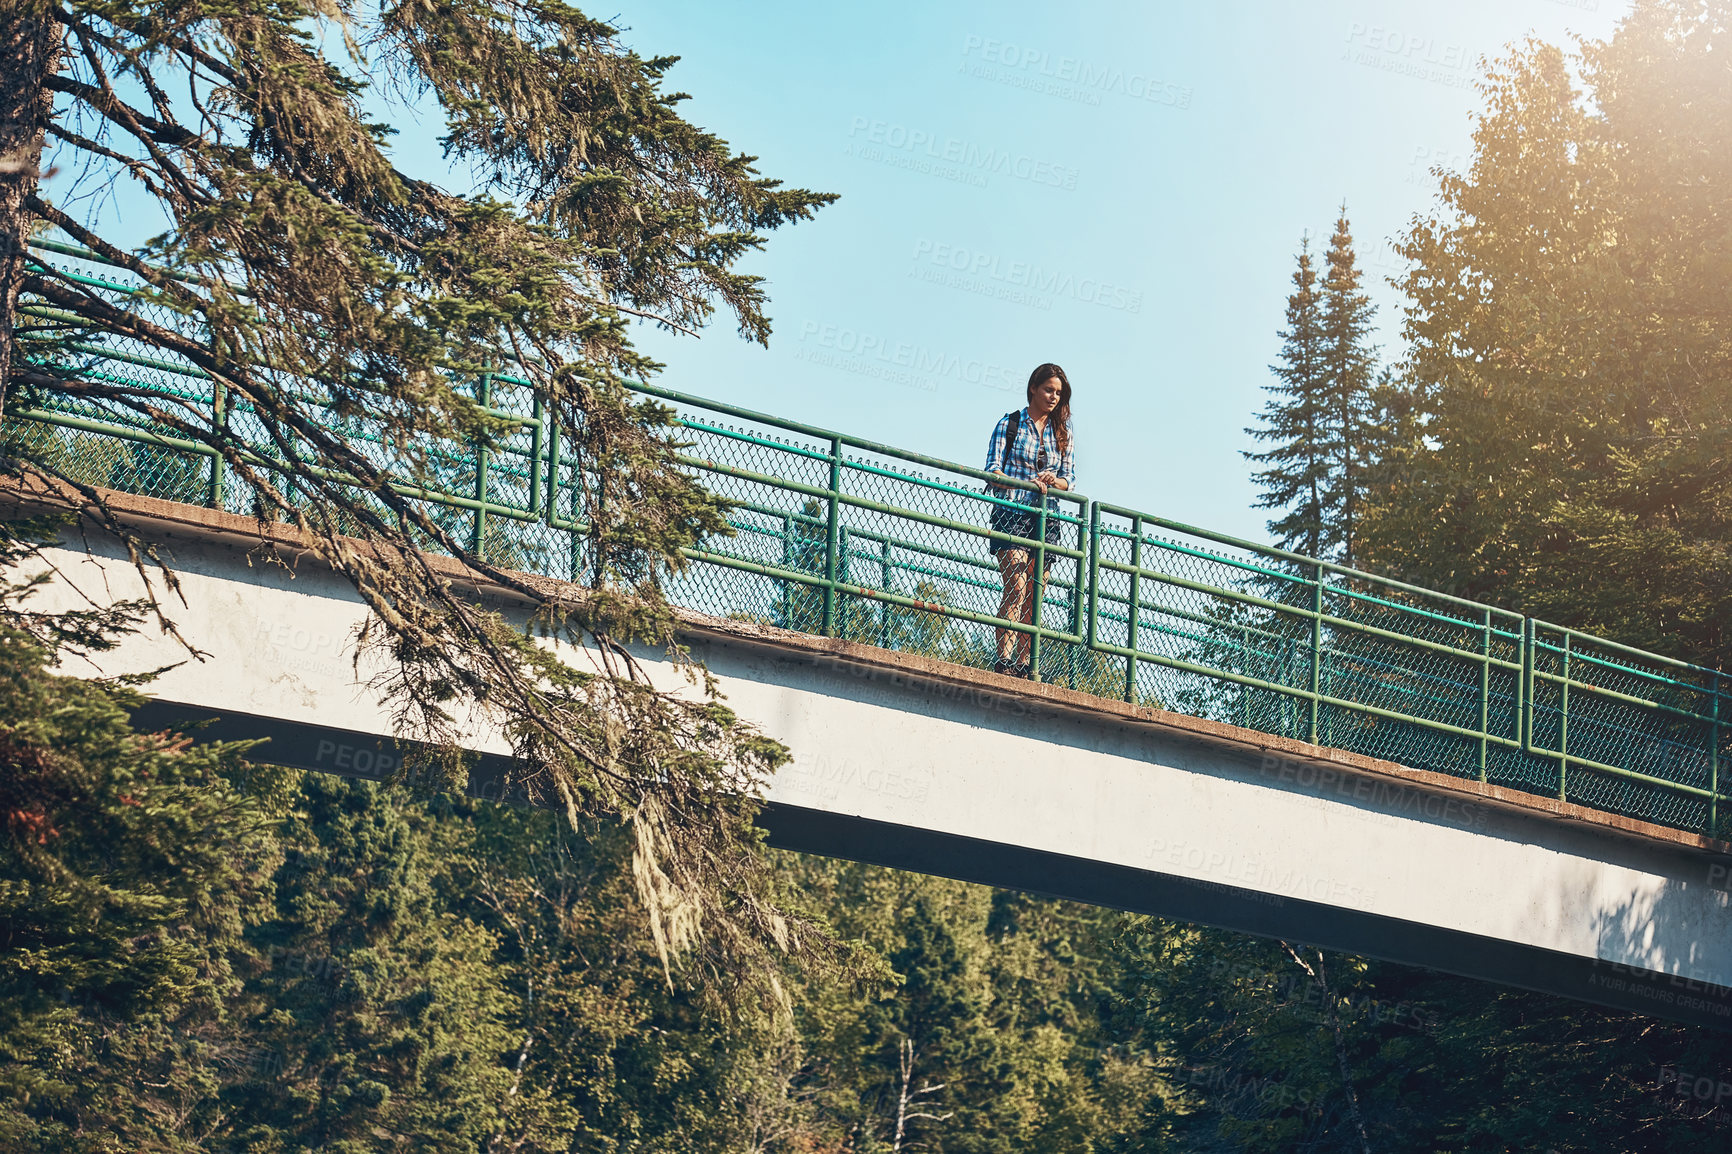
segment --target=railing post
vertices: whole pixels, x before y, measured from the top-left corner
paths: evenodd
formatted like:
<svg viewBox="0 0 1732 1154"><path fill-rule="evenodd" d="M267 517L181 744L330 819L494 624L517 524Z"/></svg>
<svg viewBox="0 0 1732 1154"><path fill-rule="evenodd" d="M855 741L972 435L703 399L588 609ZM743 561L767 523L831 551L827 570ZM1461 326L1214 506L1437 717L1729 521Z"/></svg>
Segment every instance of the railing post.
<svg viewBox="0 0 1732 1154"><path fill-rule="evenodd" d="M1083 549L1086 558L1078 564L1087 566L1087 626L1086 637L1087 647L1092 651L1098 642L1098 628L1099 528L1099 505L1091 500L1088 504L1088 543Z"/></svg>
<svg viewBox="0 0 1732 1154"><path fill-rule="evenodd" d="M551 529L558 519L558 482L560 433L556 412L548 423L545 446L546 456L545 494L543 508L544 520Z"/></svg>
<svg viewBox="0 0 1732 1154"><path fill-rule="evenodd" d="M1521 628L1521 672L1518 693L1518 724L1520 747L1524 754L1532 754L1533 740L1534 648L1535 631L1533 618L1524 616Z"/></svg>
<svg viewBox="0 0 1732 1154"><path fill-rule="evenodd" d="M226 462L220 450L212 450L210 472L207 488L207 507L220 510L224 507L224 489ZM224 387L221 381L212 377L213 431L221 431L225 425Z"/></svg>
<svg viewBox="0 0 1732 1154"><path fill-rule="evenodd" d="M1085 525L1083 518L1079 516L1077 550L1081 556L1076 559L1072 591L1071 618L1069 632L1080 637L1085 635L1082 621L1085 597L1085 568L1092 570L1092 546L1083 539L1093 528ZM1075 661L1072 665L1072 687L1075 688ZM1092 613L1092 590L1088 598Z"/></svg>
<svg viewBox="0 0 1732 1154"><path fill-rule="evenodd" d="M1133 652L1126 657L1125 700L1134 704L1136 684L1137 658L1134 654L1138 651L1140 628L1139 617L1143 535L1141 515L1133 515L1131 519L1132 534L1131 549L1131 565L1126 648Z"/></svg>
<svg viewBox="0 0 1732 1154"><path fill-rule="evenodd" d="M796 582L785 578L779 581L778 615L777 626L798 631L800 626L795 617L796 590L805 587ZM785 570L798 570L799 559L794 537L798 524L790 513L781 516L781 539L782 545L781 568Z"/></svg>
<svg viewBox="0 0 1732 1154"><path fill-rule="evenodd" d="M1238 707L1238 725L1243 728L1248 728L1248 697L1249 687L1243 685L1235 686L1235 695ZM1249 647L1248 632L1244 625L1239 625L1240 639L1238 658L1239 671L1242 675L1247 673L1246 655Z"/></svg>
<svg viewBox="0 0 1732 1154"><path fill-rule="evenodd" d="M1718 671L1713 671L1711 678L1710 783L1709 819L1707 833L1711 837L1718 837L1717 807L1718 797L1718 759L1720 722L1719 713L1720 692Z"/></svg>
<svg viewBox="0 0 1732 1154"><path fill-rule="evenodd" d="M891 543L890 536L887 531L882 537L881 548L881 589L887 593L894 592L891 585ZM880 604L880 626L879 647L889 649L889 634L891 603L883 600Z"/></svg>
<svg viewBox="0 0 1732 1154"><path fill-rule="evenodd" d="M1568 731L1570 692L1571 634L1564 632L1561 665L1562 677L1559 754L1559 783L1558 800L1566 801Z"/></svg>
<svg viewBox="0 0 1732 1154"><path fill-rule="evenodd" d="M1314 574L1312 604L1311 657L1309 683L1310 699L1307 742L1317 744L1319 739L1322 623L1323 599L1323 567L1320 562L1313 565Z"/></svg>
<svg viewBox="0 0 1732 1154"><path fill-rule="evenodd" d="M839 570L840 533L839 500L842 458L840 437L832 437L830 444L830 460L825 561L825 581L821 630L824 636L836 636L837 583Z"/></svg>
<svg viewBox="0 0 1732 1154"><path fill-rule="evenodd" d="M1478 757L1479 765L1478 779L1483 782L1488 781L1489 711L1489 683L1492 625L1491 608L1484 609L1480 667L1479 704L1479 725L1480 733Z"/></svg>
<svg viewBox="0 0 1732 1154"><path fill-rule="evenodd" d="M546 448L546 411L543 396L537 389L533 394L532 423L532 440L530 452L529 515L537 517L542 515L543 490L539 482L540 465Z"/></svg>
<svg viewBox="0 0 1732 1154"><path fill-rule="evenodd" d="M1033 576L1033 598L1030 624L1033 629L1030 652L1030 679L1037 682L1041 680L1042 639L1041 635L1045 589L1047 507L1046 496L1041 491L1038 496L1038 515L1036 519L1035 548L1035 563Z"/></svg>
<svg viewBox="0 0 1732 1154"><path fill-rule="evenodd" d="M471 551L482 557L485 542L486 522L486 506L488 490L488 454L484 444L478 441L475 445L476 472L474 486L474 498L478 505L474 513L474 528ZM491 375L483 373L477 383L477 400L482 407L489 407Z"/></svg>
<svg viewBox="0 0 1732 1154"><path fill-rule="evenodd" d="M837 540L835 581L845 585L851 582L849 528L844 524L839 524ZM845 634L847 623L846 604L837 597L837 603L835 627L832 634L839 637Z"/></svg>

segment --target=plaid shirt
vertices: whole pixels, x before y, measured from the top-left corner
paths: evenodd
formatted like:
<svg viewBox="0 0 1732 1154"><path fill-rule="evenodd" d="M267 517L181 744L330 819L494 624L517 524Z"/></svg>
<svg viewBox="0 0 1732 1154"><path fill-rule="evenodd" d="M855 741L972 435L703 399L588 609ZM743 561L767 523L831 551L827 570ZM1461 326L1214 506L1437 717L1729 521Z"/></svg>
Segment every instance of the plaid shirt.
<svg viewBox="0 0 1732 1154"><path fill-rule="evenodd" d="M989 472L996 471L1018 480L1033 481L1043 469L1050 469L1074 490L1074 421L1069 442L1063 454L1058 449L1054 422L1050 415L1037 435L1026 406L1022 409L1017 436L1008 454L1004 450L1009 414L1000 418L993 431L984 468ZM998 493L1023 504L1035 505L1038 495L1035 491L1017 489Z"/></svg>

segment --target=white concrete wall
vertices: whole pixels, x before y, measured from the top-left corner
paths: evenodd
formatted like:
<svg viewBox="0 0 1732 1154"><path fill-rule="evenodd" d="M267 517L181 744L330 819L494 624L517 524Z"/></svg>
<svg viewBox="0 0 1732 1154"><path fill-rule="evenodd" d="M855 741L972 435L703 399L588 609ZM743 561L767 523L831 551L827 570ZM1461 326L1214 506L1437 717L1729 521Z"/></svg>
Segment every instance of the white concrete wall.
<svg viewBox="0 0 1732 1154"><path fill-rule="evenodd" d="M1589 966L1568 990L1596 998L1595 986L1659 973L1676 1003L1698 997L1697 982L1732 988L1732 928L1725 868L1694 851L1476 801L1259 754L1150 726L1079 714L1024 699L713 637L696 648L721 680L733 709L791 748L794 761L775 778L768 798L782 806L941 837L1013 848L1055 874L1046 892L1081 894L1062 877L1064 858L1117 867L1154 885L1181 881L1241 913L1212 918L1206 903L1190 916L1471 973L1484 942L1533 951L1530 961L1485 962L1483 976L1543 985L1538 975L1572 958ZM181 660L152 687L163 700L323 727L389 734L389 722L352 667L352 637L363 613L352 589L310 564L295 574L220 546L180 542L173 553L188 604L171 609L185 636L212 657L197 663L160 635L140 638L99 661L101 673L131 672ZM137 595L136 578L123 562L65 549L54 557L63 574L93 597ZM936 869L985 880L956 849L956 866ZM1391 940L1433 943L1378 950L1379 925ZM481 736L475 747L502 753L498 739Z"/></svg>
<svg viewBox="0 0 1732 1154"><path fill-rule="evenodd" d="M1272 901L1294 899L1721 985L1732 985L1732 915L1722 869L1704 856L1437 792L1398 786L1310 763L1232 751L1131 724L1093 724L1008 698L946 697L935 686L851 678L847 670L717 646L707 656L741 715L756 721L794 751L794 763L776 779L771 798L797 805L1103 862L1264 894Z"/></svg>

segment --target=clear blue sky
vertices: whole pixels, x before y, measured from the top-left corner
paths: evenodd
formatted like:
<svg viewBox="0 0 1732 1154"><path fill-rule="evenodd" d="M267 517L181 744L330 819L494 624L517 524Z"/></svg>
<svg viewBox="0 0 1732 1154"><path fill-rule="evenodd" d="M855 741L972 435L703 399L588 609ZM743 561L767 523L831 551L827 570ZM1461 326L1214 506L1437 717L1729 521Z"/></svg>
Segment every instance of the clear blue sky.
<svg viewBox="0 0 1732 1154"><path fill-rule="evenodd" d="M777 232L745 268L767 278L775 330L768 349L744 342L724 320L697 339L643 329L639 344L667 365L661 384L977 465L996 417L1019 405L1028 371L1045 360L1064 365L1076 390L1079 488L1090 495L1254 539L1267 537L1242 452L1276 353L1294 254L1302 232L1324 242L1344 199L1377 302L1386 360L1399 356L1399 298L1383 279L1397 270L1388 243L1433 202L1432 164L1459 165L1469 144L1479 59L1531 34L1556 43L1611 33L1625 0L1460 0L1454 4L1345 0L1304 3L927 3L892 0L867 7L769 0L739 6L687 0L629 0L617 10L588 10L623 27L623 41L644 55L679 55L670 84L692 95L685 116L759 158L761 172L842 198L811 221ZM423 175L441 172L437 117L378 109L396 127L399 163ZM120 187L80 203L142 240L162 227L152 207ZM70 192L71 172L52 182L59 196Z"/></svg>
<svg viewBox="0 0 1732 1154"><path fill-rule="evenodd" d="M1460 162L1469 143L1479 59L1531 33L1555 42L1607 35L1628 6L1619 0L1394 3L1383 0L1307 3L882 4L629 2L613 14L636 51L681 55L671 75L692 120L760 158L762 172L842 197L813 221L777 232L749 268L767 277L776 330L766 351L719 324L699 339L647 333L640 343L668 366L661 383L976 465L995 417L1017 405L1029 370L1046 359L1062 363L1076 388L1080 489L1098 497L1259 540L1267 537L1241 450L1275 355L1294 252L1303 231L1325 240L1344 198L1375 290L1386 357L1398 355L1398 297L1381 279L1395 270L1386 242L1433 202L1432 164Z"/></svg>

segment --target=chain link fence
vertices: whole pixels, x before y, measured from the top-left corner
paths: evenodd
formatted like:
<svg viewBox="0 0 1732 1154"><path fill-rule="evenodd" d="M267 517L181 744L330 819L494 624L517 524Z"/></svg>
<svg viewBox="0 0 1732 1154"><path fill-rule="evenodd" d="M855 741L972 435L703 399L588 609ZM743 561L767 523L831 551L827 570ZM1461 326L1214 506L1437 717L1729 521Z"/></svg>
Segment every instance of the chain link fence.
<svg viewBox="0 0 1732 1154"><path fill-rule="evenodd" d="M1066 492L1041 504L1021 485L991 490L985 472L645 384L679 414L678 461L729 505L730 533L699 542L666 587L674 603L707 614L848 639L983 669L993 667L1002 631L1030 635L1037 680L1717 835L1726 834L1719 769L1725 742L1720 674L1494 608L1256 545ZM140 402L199 421L224 423L256 466L278 470L296 442L246 406L225 404L221 388L193 364L130 337L90 329L40 301L23 300L18 321L29 364L49 377L108 383L134 403L70 395L37 383L21 390L7 432L82 481L118 490L251 514L249 493L226 481L223 460L140 410ZM396 445L382 428L330 411L323 415L369 462L394 471L452 535L493 562L564 580L590 580L594 554L582 520L584 479L528 381L496 373L474 383L476 401L513 425L491 445ZM1033 515L1035 530L1017 543L1044 558L1032 622L1000 619L1000 573L989 551L992 508L1012 504ZM68 244L42 244L43 258L119 305L139 299L136 280ZM280 385L318 406L317 384L285 379ZM184 328L186 320L144 303L154 322Z"/></svg>

